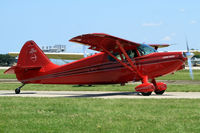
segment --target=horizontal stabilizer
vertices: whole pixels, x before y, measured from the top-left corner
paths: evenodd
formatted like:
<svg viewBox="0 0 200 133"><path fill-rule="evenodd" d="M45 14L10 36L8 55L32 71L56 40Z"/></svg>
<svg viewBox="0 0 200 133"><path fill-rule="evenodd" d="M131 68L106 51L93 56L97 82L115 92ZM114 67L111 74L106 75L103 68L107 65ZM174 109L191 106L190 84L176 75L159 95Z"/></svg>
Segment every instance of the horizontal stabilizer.
<svg viewBox="0 0 200 133"><path fill-rule="evenodd" d="M15 70L17 69L24 70L39 70L43 67L39 66L21 66L23 67L12 66L12 67L8 69L3 73L6 74L15 74Z"/></svg>
<svg viewBox="0 0 200 133"><path fill-rule="evenodd" d="M4 72L4 74L15 74L15 70L16 66L13 66L11 67Z"/></svg>

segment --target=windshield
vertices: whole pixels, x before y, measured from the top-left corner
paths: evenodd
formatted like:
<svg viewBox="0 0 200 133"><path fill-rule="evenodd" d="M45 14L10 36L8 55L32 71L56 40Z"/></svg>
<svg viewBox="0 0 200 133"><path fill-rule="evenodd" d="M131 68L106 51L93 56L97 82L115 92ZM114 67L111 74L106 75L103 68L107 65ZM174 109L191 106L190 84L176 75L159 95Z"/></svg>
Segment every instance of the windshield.
<svg viewBox="0 0 200 133"><path fill-rule="evenodd" d="M152 53L157 52L155 49L150 46L145 44L141 44L141 45L137 47L137 48L141 55L146 55Z"/></svg>

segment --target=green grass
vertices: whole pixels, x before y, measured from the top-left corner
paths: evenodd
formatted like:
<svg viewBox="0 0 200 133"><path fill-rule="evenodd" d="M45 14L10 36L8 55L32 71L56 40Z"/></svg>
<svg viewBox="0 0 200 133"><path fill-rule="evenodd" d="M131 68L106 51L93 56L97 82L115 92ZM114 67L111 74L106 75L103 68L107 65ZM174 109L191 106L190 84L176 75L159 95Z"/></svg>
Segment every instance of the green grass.
<svg viewBox="0 0 200 133"><path fill-rule="evenodd" d="M168 87L166 91L169 92L200 92L200 84L193 84L179 85L168 84L167 87Z"/></svg>
<svg viewBox="0 0 200 133"><path fill-rule="evenodd" d="M134 84L129 84L125 86L115 85L95 85L91 87L86 86L82 86L80 87L76 85L57 85L33 84L28 84L22 88L22 92L24 90L43 91L127 91L132 92L136 90L134 88L138 85ZM170 92L200 92L200 84L192 84L180 85L168 84L168 88L167 91ZM0 83L0 90L13 90L21 85L22 84L16 83Z"/></svg>
<svg viewBox="0 0 200 133"><path fill-rule="evenodd" d="M46 91L44 90L53 91L133 91L136 85L128 85L124 86L116 85L94 85L90 87L88 86L81 86L81 87L77 85L63 85L55 84L57 85L40 84L27 84L22 88L22 92L24 90ZM20 83L0 83L0 90L13 90L21 85Z"/></svg>
<svg viewBox="0 0 200 133"><path fill-rule="evenodd" d="M38 133L39 132L56 132L79 133L130 133L168 133L186 133L191 132L196 133L200 133L200 99L193 100L179 99L162 99L158 100L154 99L104 99L80 98L35 98L5 97L0 97L0 133L9 132L13 133L28 132Z"/></svg>
<svg viewBox="0 0 200 133"><path fill-rule="evenodd" d="M189 70L183 70L175 72L175 74L172 74L164 76L158 78L156 79L163 80L191 80L190 73L189 75ZM200 80L200 70L193 70L194 80Z"/></svg>
<svg viewBox="0 0 200 133"><path fill-rule="evenodd" d="M15 74L4 74L4 71L6 70L1 70L0 68L0 79L16 79L16 78Z"/></svg>

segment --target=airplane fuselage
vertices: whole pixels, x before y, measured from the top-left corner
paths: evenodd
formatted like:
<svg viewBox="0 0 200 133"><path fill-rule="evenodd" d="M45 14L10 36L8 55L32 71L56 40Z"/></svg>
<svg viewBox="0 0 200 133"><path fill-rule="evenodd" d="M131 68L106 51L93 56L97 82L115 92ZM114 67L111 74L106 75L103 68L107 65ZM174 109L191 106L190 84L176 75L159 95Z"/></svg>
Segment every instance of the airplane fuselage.
<svg viewBox="0 0 200 133"><path fill-rule="evenodd" d="M42 68L38 71L39 70L24 70L20 75L20 77L18 73L18 80L24 83L29 83L52 84L110 84L125 83L129 81L138 81L142 79L137 72L133 72L126 68L122 65L116 61L109 60L109 55L103 52L99 53L77 61L60 66L55 65L50 63L51 66L47 66ZM133 58L132 57L132 61L139 71L141 71L143 75L147 75L149 79L153 79L160 76L172 73L178 70L183 69L186 58L184 57L182 52L156 52L146 55ZM130 65L125 59L124 62L128 65Z"/></svg>

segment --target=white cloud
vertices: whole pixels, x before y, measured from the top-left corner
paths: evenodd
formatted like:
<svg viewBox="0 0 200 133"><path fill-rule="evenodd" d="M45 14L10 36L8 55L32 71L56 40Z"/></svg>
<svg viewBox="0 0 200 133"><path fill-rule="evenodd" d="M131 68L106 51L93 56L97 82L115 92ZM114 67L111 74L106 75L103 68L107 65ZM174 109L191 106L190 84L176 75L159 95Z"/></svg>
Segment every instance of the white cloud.
<svg viewBox="0 0 200 133"><path fill-rule="evenodd" d="M196 20L192 20L191 19L190 24L196 24L198 22Z"/></svg>
<svg viewBox="0 0 200 133"><path fill-rule="evenodd" d="M171 41L172 39L170 36L166 36L161 40L166 41Z"/></svg>
<svg viewBox="0 0 200 133"><path fill-rule="evenodd" d="M152 23L143 23L142 26L146 26L150 27L161 26L162 24L162 22L156 23L150 22Z"/></svg>

